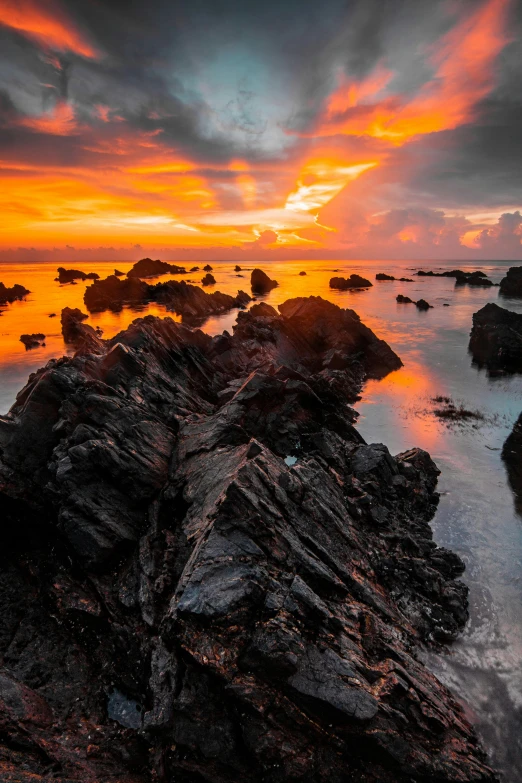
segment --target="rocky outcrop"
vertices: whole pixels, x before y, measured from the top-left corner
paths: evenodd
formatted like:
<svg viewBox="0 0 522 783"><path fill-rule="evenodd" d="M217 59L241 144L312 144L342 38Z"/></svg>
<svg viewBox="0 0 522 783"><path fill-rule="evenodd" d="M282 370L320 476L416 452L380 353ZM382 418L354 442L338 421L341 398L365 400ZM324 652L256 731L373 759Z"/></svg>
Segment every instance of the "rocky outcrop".
<svg viewBox="0 0 522 783"><path fill-rule="evenodd" d="M169 281L152 285L135 277L121 280L114 276L96 282L85 290L84 302L89 312L98 312L110 309L117 311L122 309L124 305L137 305L149 302L158 302L165 305L167 309L177 313L189 321L201 321L211 315L220 314L236 307L245 307L252 298L241 290L235 297L217 292L208 294L198 287L189 284L184 281Z"/></svg>
<svg viewBox="0 0 522 783"><path fill-rule="evenodd" d="M514 495L515 501L515 506L519 514L522 513L522 412L516 422L512 431L504 443L502 451L502 458L506 467L509 483Z"/></svg>
<svg viewBox="0 0 522 783"><path fill-rule="evenodd" d="M157 277L166 274L186 274L186 268L158 260L153 260L149 258L144 258L134 264L131 270L127 273L127 277L132 278L140 278Z"/></svg>
<svg viewBox="0 0 522 783"><path fill-rule="evenodd" d="M500 294L512 297L522 297L522 267L511 267L504 278L500 281Z"/></svg>
<svg viewBox="0 0 522 783"><path fill-rule="evenodd" d="M502 308L494 303L488 303L473 315L473 324L470 336L469 349L473 357L474 363L481 367L486 367L490 373L495 373L500 371L517 372L522 372L522 315Z"/></svg>
<svg viewBox="0 0 522 783"><path fill-rule="evenodd" d="M0 282L0 305L11 303L17 300L21 300L31 292L22 285L16 284L11 287L6 287L4 283Z"/></svg>
<svg viewBox="0 0 522 783"><path fill-rule="evenodd" d="M236 272L241 272L242 270L242 269L239 265L235 265L234 270Z"/></svg>
<svg viewBox="0 0 522 783"><path fill-rule="evenodd" d="M337 277L331 278L329 282L330 287L334 289L345 290L355 288L362 288L371 287L373 284L368 280L356 274L351 274L349 278Z"/></svg>
<svg viewBox="0 0 522 783"><path fill-rule="evenodd" d="M62 267L57 268L58 276L55 280L62 284L72 283L77 280L97 280L100 276L96 273L92 272L90 273L86 273L82 271L73 269L66 269Z"/></svg>
<svg viewBox="0 0 522 783"><path fill-rule="evenodd" d="M396 296L396 301L401 304L407 304L411 303L416 305L419 310L426 310L434 308L425 300L421 299L416 302L409 297L400 294Z"/></svg>
<svg viewBox="0 0 522 783"><path fill-rule="evenodd" d="M0 742L0 776L26 783L51 775L59 783L237 782L368 783L488 783L494 779L460 706L415 656L419 641L437 645L455 637L467 618L465 586L456 579L464 567L457 556L433 543L429 522L437 502L437 469L427 453L416 448L393 457L383 444L366 445L353 425L356 415L347 403L356 399L364 376L380 376L400 365L397 355L350 311L313 297L286 301L279 311L263 303L240 315L234 333L212 337L169 320L147 316L91 352L53 361L32 376L7 417L0 417L1 581L0 698L3 702Z"/></svg>
<svg viewBox="0 0 522 783"><path fill-rule="evenodd" d="M126 274L125 273L117 269L114 269L114 275L118 277L122 277Z"/></svg>
<svg viewBox="0 0 522 783"><path fill-rule="evenodd" d="M263 270L256 268L251 272L251 289L254 294L263 294L267 293L274 288L278 286L278 282L276 280L270 279Z"/></svg>
<svg viewBox="0 0 522 783"><path fill-rule="evenodd" d="M484 272L480 271L469 272L458 269L450 270L438 273L437 272L420 270L416 273L418 276L431 277L447 277L459 279L470 278L486 278L487 276Z"/></svg>
<svg viewBox="0 0 522 783"><path fill-rule="evenodd" d="M103 344L100 340L101 332L99 328L95 330L92 326L83 323L89 316L77 308L72 309L67 307L62 310L61 317L62 334L65 343L73 345L85 352L98 352Z"/></svg>
<svg viewBox="0 0 522 783"><path fill-rule="evenodd" d="M209 272L213 271L213 267L209 264L208 264L203 267L203 269L204 271Z"/></svg>
<svg viewBox="0 0 522 783"><path fill-rule="evenodd" d="M201 285L204 286L215 285L216 281L214 277L211 273L207 273L202 279L201 281Z"/></svg>
<svg viewBox="0 0 522 783"><path fill-rule="evenodd" d="M19 339L24 345L27 351L45 344L46 335L42 333L33 333L31 334L22 334Z"/></svg>
<svg viewBox="0 0 522 783"><path fill-rule="evenodd" d="M413 282L413 279L403 277L399 278L395 278L394 276L389 275L385 273L376 273L376 280L381 281L392 281L409 282Z"/></svg>
<svg viewBox="0 0 522 783"><path fill-rule="evenodd" d="M299 274L299 276L305 276L307 275L306 271L300 271Z"/></svg>

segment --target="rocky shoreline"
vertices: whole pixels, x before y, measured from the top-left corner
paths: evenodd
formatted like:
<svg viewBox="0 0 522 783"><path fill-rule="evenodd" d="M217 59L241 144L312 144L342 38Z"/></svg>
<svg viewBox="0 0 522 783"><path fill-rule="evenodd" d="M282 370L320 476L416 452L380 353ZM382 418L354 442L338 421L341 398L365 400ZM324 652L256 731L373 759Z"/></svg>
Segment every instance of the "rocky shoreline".
<svg viewBox="0 0 522 783"><path fill-rule="evenodd" d="M467 619L467 589L458 579L464 568L458 556L434 544L429 523L437 504L437 468L427 453L416 448L393 457L383 444L366 445L354 425L356 415L352 408L365 377L382 377L401 366L400 358L351 312L315 296L287 301L276 310L263 302L239 314L234 333L213 337L170 320L145 316L111 340L103 341L76 310L64 313L61 324L78 348L74 357L54 360L31 377L8 415L0 418L0 499L3 511L0 698L3 702L0 759L1 780L97 783L101 781L203 783L303 781L314 783L487 782L496 780L458 703L415 656L420 644L442 645L456 637Z"/></svg>

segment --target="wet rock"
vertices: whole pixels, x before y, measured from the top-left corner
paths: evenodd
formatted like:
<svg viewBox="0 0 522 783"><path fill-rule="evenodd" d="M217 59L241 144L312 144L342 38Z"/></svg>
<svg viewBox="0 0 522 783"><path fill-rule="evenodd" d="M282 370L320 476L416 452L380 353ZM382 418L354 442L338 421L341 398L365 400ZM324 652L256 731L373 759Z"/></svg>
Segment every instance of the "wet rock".
<svg viewBox="0 0 522 783"><path fill-rule="evenodd" d="M519 514L522 513L522 414L520 414L510 434L503 445L502 452L502 458L506 466L509 482L515 498L515 506Z"/></svg>
<svg viewBox="0 0 522 783"><path fill-rule="evenodd" d="M407 304L411 303L416 305L419 310L427 310L433 308L425 299L421 299L416 302L409 297L400 294L396 296L396 301L401 304Z"/></svg>
<svg viewBox="0 0 522 783"><path fill-rule="evenodd" d="M86 273L82 271L73 269L66 269L62 267L57 268L58 276L56 279L59 283L64 284L71 283L77 280L95 280L99 279L99 275L96 273Z"/></svg>
<svg viewBox="0 0 522 783"><path fill-rule="evenodd" d="M204 286L215 285L216 281L212 274L208 273L202 278L201 283Z"/></svg>
<svg viewBox="0 0 522 783"><path fill-rule="evenodd" d="M199 271L200 268L197 266L192 267L189 271L191 272L194 272Z"/></svg>
<svg viewBox="0 0 522 783"><path fill-rule="evenodd" d="M186 274L186 268L158 260L153 260L149 258L144 258L134 264L132 268L127 274L127 278L140 278L157 277L166 274Z"/></svg>
<svg viewBox="0 0 522 783"><path fill-rule="evenodd" d="M157 302L165 305L167 309L180 314L184 319L201 322L210 315L223 313L235 307L244 307L250 300L250 296L243 291L239 291L236 297L218 292L207 294L200 287L191 285L183 281L169 281L153 285L136 278L119 279L114 276L110 276L104 280L97 281L85 290L84 301L89 312L98 312L106 310L120 310L126 305L138 305L150 302Z"/></svg>
<svg viewBox="0 0 522 783"><path fill-rule="evenodd" d="M417 646L454 639L467 619L466 587L456 579L464 567L458 557L434 544L429 523L437 503L437 468L427 453L415 448L394 457L383 444L366 444L353 425L357 415L351 407L366 376L379 377L400 366L400 358L354 314L318 297L289 299L276 310L263 302L240 314L234 331L213 337L166 318L142 317L114 338L50 363L31 377L8 415L0 417L0 617L0 707L0 778L7 768L13 780L54 779L64 783L202 781L405 783L492 783L495 779L458 702L417 659Z"/></svg>
<svg viewBox="0 0 522 783"><path fill-rule="evenodd" d="M376 280L381 281L395 281L397 280L401 282L413 282L413 280L408 278L403 277L399 278L395 278L394 276L389 275L385 273L377 273L376 276Z"/></svg>
<svg viewBox="0 0 522 783"><path fill-rule="evenodd" d="M21 300L31 292L23 286L18 284L16 284L11 287L7 287L2 283L0 281L0 304L12 303L17 300Z"/></svg>
<svg viewBox="0 0 522 783"><path fill-rule="evenodd" d="M514 372L522 372L522 315L502 308L494 303L488 303L473 315L473 324L470 336L469 349L473 357L474 363L481 367L486 367L491 374L501 371Z"/></svg>
<svg viewBox="0 0 522 783"><path fill-rule="evenodd" d="M500 281L500 294L505 296L518 297L522 296L522 267L511 267L504 278Z"/></svg>
<svg viewBox="0 0 522 783"><path fill-rule="evenodd" d="M238 265L237 264L234 268L234 271L237 272L241 272L242 270L242 268Z"/></svg>
<svg viewBox="0 0 522 783"><path fill-rule="evenodd" d="M267 293L278 285L277 281L270 279L263 270L256 268L251 272L251 289L253 293L260 294Z"/></svg>
<svg viewBox="0 0 522 783"><path fill-rule="evenodd" d="M83 323L84 320L88 319L88 315L77 308L72 309L67 307L62 310L61 317L62 334L65 343L75 345L77 349L82 348L85 352L89 351L98 353L102 345L100 340L101 330L96 330L89 325Z"/></svg>
<svg viewBox="0 0 522 783"><path fill-rule="evenodd" d="M46 336L42 333L35 333L31 334L23 334L20 336L20 340L25 346L26 350L38 347L46 343L45 342Z"/></svg>
<svg viewBox="0 0 522 783"><path fill-rule="evenodd" d="M355 288L362 288L371 287L372 283L368 280L356 274L351 274L349 278L335 277L330 279L329 286L334 289L345 290Z"/></svg>
<svg viewBox="0 0 522 783"><path fill-rule="evenodd" d="M400 294L396 296L396 300L398 303L405 304L411 303L416 304L411 298Z"/></svg>
<svg viewBox="0 0 522 783"><path fill-rule="evenodd" d="M118 277L121 277L125 275L125 273L121 271L117 270L119 269L114 269L114 275Z"/></svg>
<svg viewBox="0 0 522 783"><path fill-rule="evenodd" d="M208 264L203 267L203 269L204 271L209 272L213 271L213 269L211 265Z"/></svg>
<svg viewBox="0 0 522 783"><path fill-rule="evenodd" d="M300 271L299 274L299 276L305 276L307 275L306 271Z"/></svg>
<svg viewBox="0 0 522 783"><path fill-rule="evenodd" d="M416 307L420 310L425 310L432 309L433 305L432 307L426 300L422 299L421 299L416 302Z"/></svg>
<svg viewBox="0 0 522 783"><path fill-rule="evenodd" d="M466 278L472 278L476 279L481 277L486 279L487 275L484 272L480 271L469 272L458 269L450 270L439 273L431 271L420 270L416 273L418 276L437 277L445 277L456 278L462 280Z"/></svg>

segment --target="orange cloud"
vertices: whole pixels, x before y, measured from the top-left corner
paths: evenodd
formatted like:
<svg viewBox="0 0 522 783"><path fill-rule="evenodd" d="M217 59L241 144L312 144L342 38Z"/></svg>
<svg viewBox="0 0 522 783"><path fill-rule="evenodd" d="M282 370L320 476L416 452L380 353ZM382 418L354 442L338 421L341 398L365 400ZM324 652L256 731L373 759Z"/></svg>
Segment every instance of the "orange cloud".
<svg viewBox="0 0 522 783"><path fill-rule="evenodd" d="M313 135L366 135L387 140L399 145L416 136L455 128L471 120L475 105L488 95L494 85L494 64L500 52L510 40L506 28L510 0L487 0L471 15L459 23L429 51L428 62L435 69L432 79L410 98L396 94L384 94L394 74L378 66L367 79L360 82L343 83L329 99L324 113Z"/></svg>
<svg viewBox="0 0 522 783"><path fill-rule="evenodd" d="M74 109L70 104L65 101L58 101L50 112L37 117L24 117L18 120L17 124L39 133L61 136L69 136L77 130L77 126Z"/></svg>
<svg viewBox="0 0 522 783"><path fill-rule="evenodd" d="M56 3L49 0L44 4L35 2L35 0L0 0L0 24L13 29L45 48L49 47L58 51L70 51L87 58L96 58L99 54L82 35L60 7Z"/></svg>

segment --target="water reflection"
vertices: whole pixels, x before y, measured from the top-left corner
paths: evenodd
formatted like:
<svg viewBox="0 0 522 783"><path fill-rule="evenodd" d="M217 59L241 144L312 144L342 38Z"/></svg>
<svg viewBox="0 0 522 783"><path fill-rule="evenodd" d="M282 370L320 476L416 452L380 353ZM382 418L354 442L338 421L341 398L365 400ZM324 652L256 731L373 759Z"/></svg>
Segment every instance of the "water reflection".
<svg viewBox="0 0 522 783"><path fill-rule="evenodd" d="M394 454L416 445L429 450L442 471L439 487L442 497L433 525L436 541L459 552L468 566L464 578L470 588L470 621L462 637L444 656L427 655L428 664L468 705L496 765L503 770L505 783L519 783L522 776L522 520L517 516L499 450L522 409L522 376L488 378L486 373L473 367L467 349L472 314L487 302L497 300L498 289L456 287L453 278L414 278L414 283L376 282L368 291L331 291L327 283L335 271L345 277L355 272L374 281L375 273L382 271L398 277L411 275L412 262L362 262L358 263L298 261L264 265L269 275L279 281L279 286L262 299L275 306L293 296L320 295L344 307L353 308L372 329L390 344L404 362L404 367L383 380L368 382L356 407L361 415L358 427L367 441L386 443ZM60 332L59 318L47 319L66 305L83 307L84 283L62 287L54 282L55 264L35 267L0 267L0 278L7 286L18 282L33 290L27 302L11 304L0 319L2 338L0 357L0 406L5 412L31 371L66 351ZM431 398L437 395L452 397L485 414L481 426L448 426L434 417ZM235 294L240 287L248 291L249 270L243 270L239 279L231 262L212 263L218 291ZM103 329L105 337L113 336L137 316L137 312L125 309L119 313L108 312L91 316L88 322ZM212 335L233 328L237 311L209 319L202 328ZM47 335L46 347L27 352L18 340L22 332L41 332ZM425 313L410 305L398 305L395 300L398 293L426 300L435 307ZM480 266L495 283L500 280L509 264L497 262ZM84 269L105 276L112 272L113 264L96 264ZM500 305L522 313L522 302L503 298ZM138 312L165 316L165 309L153 304ZM125 272L131 264L120 264Z"/></svg>

